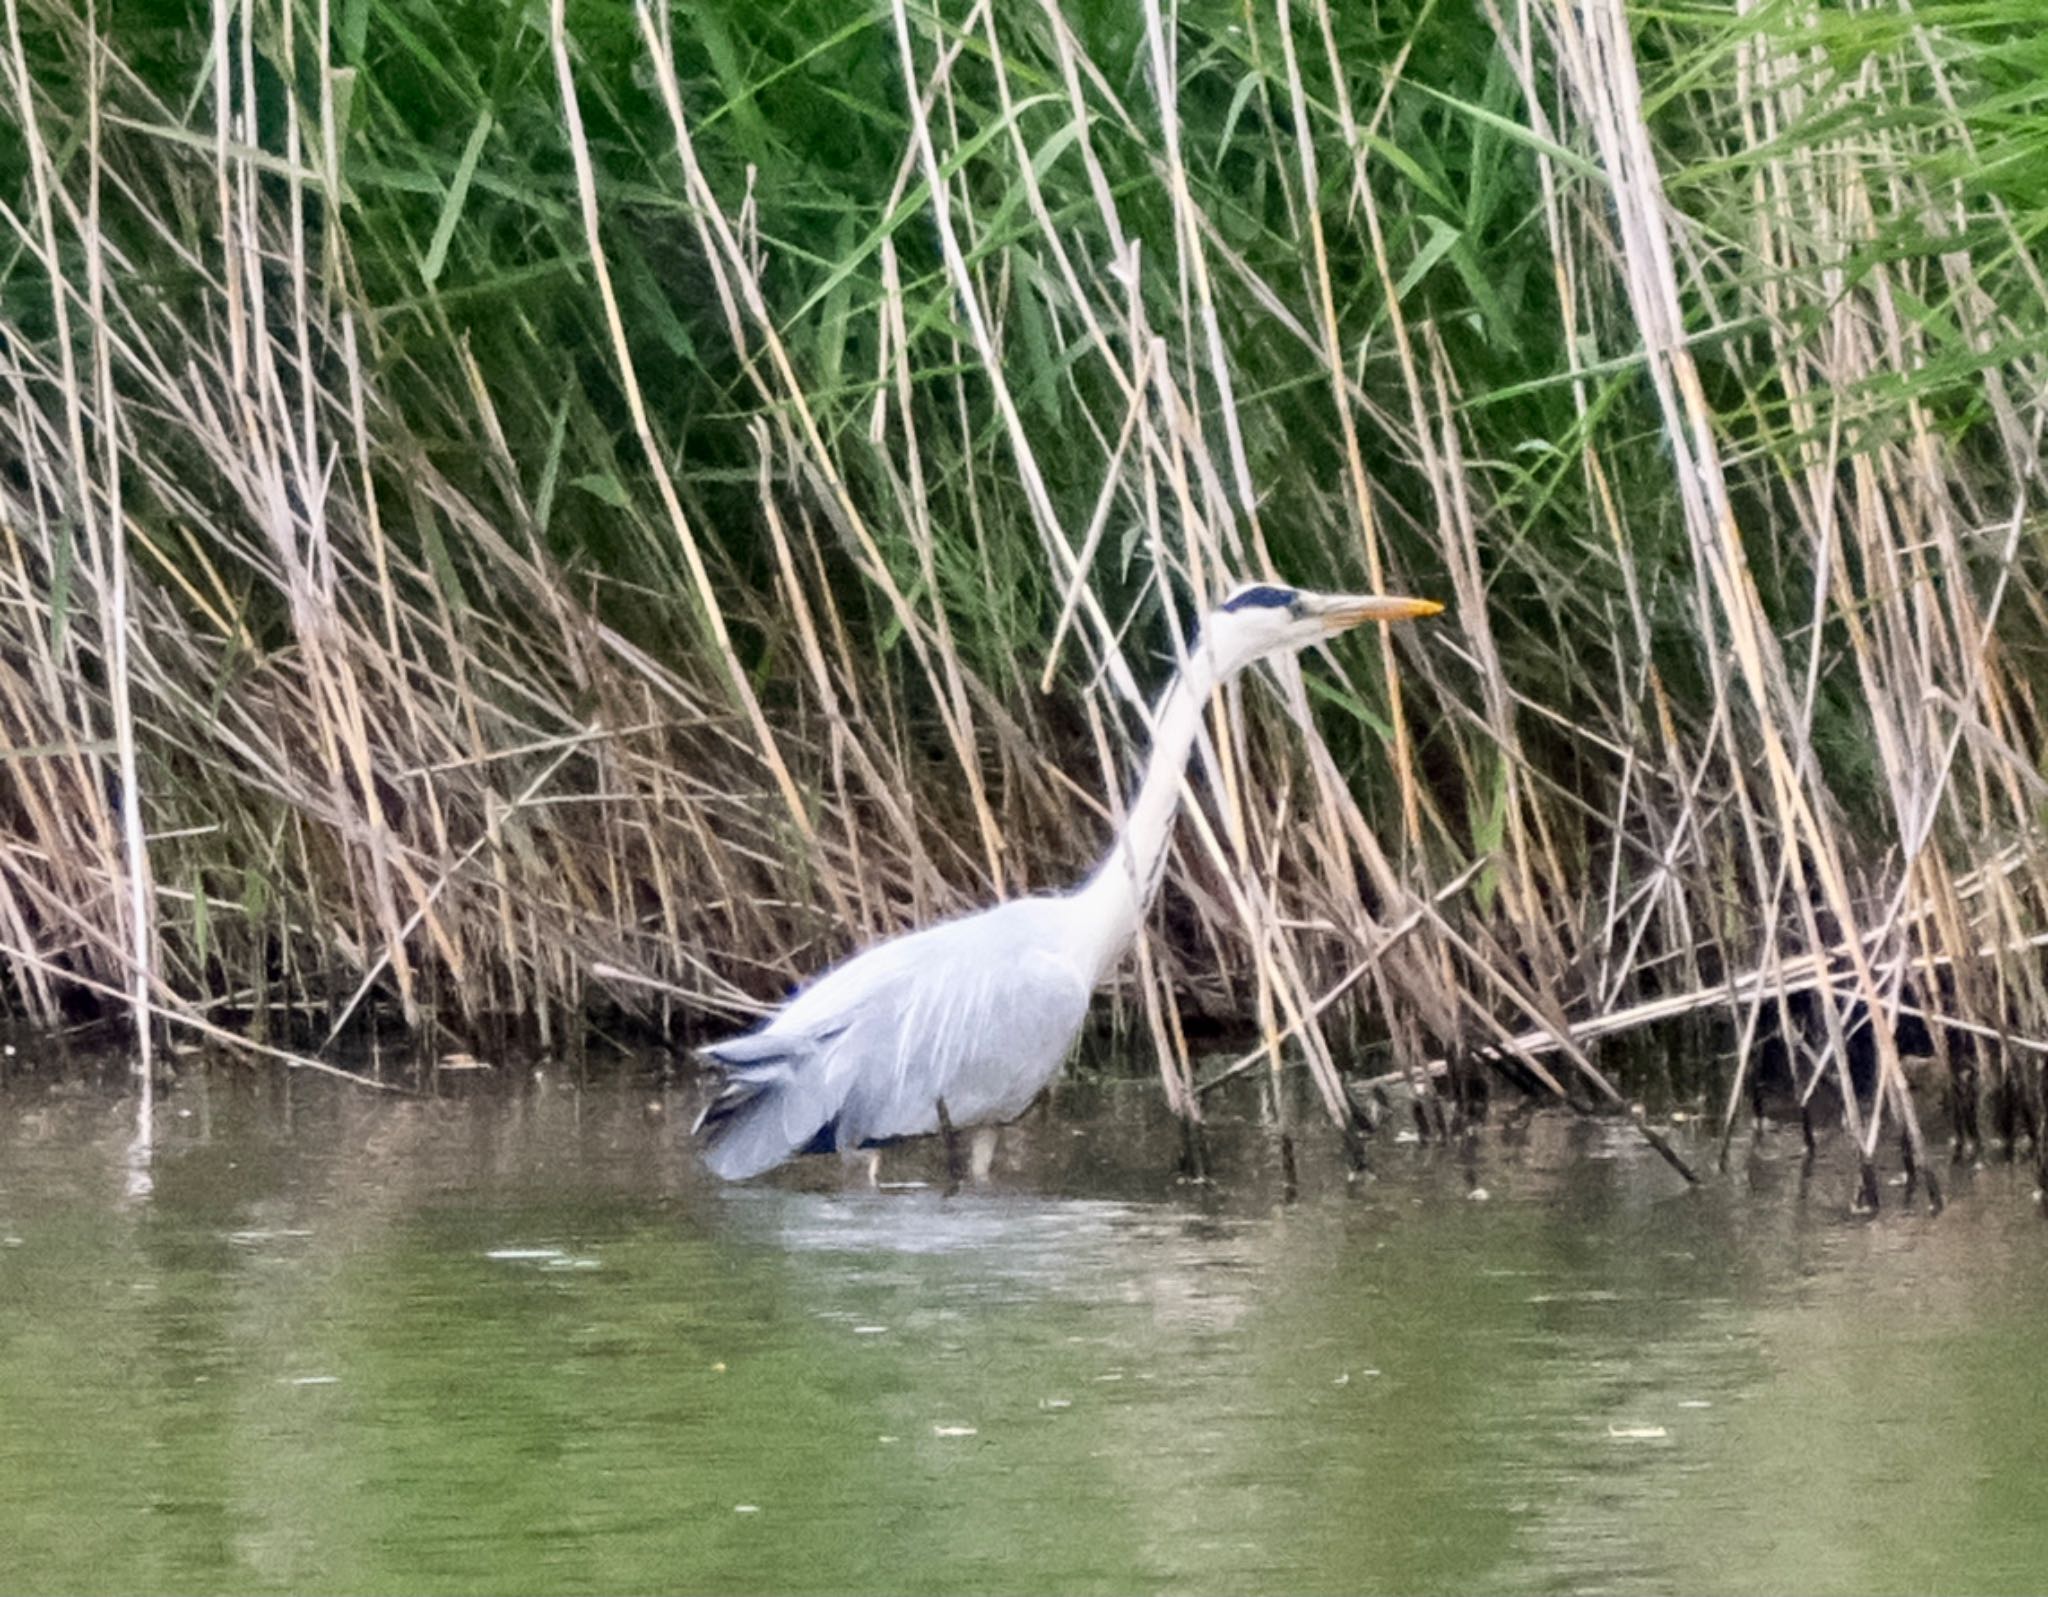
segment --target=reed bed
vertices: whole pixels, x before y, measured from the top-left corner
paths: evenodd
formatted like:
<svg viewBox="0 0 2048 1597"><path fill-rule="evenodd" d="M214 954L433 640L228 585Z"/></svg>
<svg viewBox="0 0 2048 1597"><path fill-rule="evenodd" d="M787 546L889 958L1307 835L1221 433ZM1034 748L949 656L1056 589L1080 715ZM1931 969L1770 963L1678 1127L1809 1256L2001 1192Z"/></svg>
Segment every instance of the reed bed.
<svg viewBox="0 0 2048 1597"><path fill-rule="evenodd" d="M1989 1088L2009 1141L2042 1119L2044 428L2048 390L2048 50L2027 0L1628 7L1623 0L1070 6L1058 0L647 5L231 0L143 7L4 0L0 147L0 1004L41 1028L113 1013L318 1062L387 1015L425 1038L477 1037L510 1018L554 1046L623 1011L672 1029L736 1022L859 942L981 901L1064 884L1105 842L1172 645L1203 601L1240 576L1430 592L1453 603L1444 622L1356 640L1233 691L1199 760L1167 891L1114 1013L1154 1049L1168 1098L1200 1120L1199 1017L1255 1027L1241 1070L1305 1061L1327 1113L1356 1139L1369 1076L1406 1084L1430 1125L1476 1090L1479 1062L1586 1107L1626 1102L1595 1056L1604 1039L1690 1014L1726 1022L1728 1126L1772 1037L1801 1096L1835 1083L1872 1199L1885 1145L1934 1183L1897 1022L1922 1019L1965 1144Z"/></svg>

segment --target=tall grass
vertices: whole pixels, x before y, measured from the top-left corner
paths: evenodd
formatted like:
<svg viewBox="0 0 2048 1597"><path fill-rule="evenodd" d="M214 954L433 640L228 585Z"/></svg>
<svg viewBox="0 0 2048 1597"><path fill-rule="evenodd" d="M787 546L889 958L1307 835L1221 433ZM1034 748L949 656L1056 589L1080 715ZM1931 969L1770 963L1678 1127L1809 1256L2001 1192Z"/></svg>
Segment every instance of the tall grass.
<svg viewBox="0 0 2048 1597"><path fill-rule="evenodd" d="M378 1010L460 1034L513 1015L555 1042L613 1002L692 1023L737 1017L860 940L982 900L1063 883L1104 843L1176 631L1238 576L1442 593L1448 624L1347 641L1220 706L1164 901L1124 996L1181 1111L1200 1117L1192 1015L1256 1021L1259 1067L1304 1057L1331 1116L1355 1130L1358 1043L1382 1036L1428 1114L1479 1054L1576 1101L1620 1098L1591 1055L1598 1037L1688 1012L1731 1020L1730 1124L1760 1036L1791 1038L1799 1087L1847 1076L1857 1030L1876 1039L1875 1094L1842 1093L1869 1172L1888 1133L1926 1163L1890 1016L1928 1014L1966 1136L1983 1081L2010 1115L2041 1116L2043 403L2048 374L2048 54L2028 0L1871 4L1420 3L824 5L227 0L102 8L7 0L0 153L0 603L0 950L7 1003L44 1026L109 1003L318 1055Z"/></svg>

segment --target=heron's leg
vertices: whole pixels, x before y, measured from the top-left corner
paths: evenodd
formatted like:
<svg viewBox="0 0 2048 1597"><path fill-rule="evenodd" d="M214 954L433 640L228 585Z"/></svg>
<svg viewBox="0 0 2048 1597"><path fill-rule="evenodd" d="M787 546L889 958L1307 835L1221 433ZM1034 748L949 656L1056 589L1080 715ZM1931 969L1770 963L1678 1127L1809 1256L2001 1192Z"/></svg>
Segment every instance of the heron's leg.
<svg viewBox="0 0 2048 1597"><path fill-rule="evenodd" d="M999 1128L992 1124L974 1127L971 1140L970 1169L972 1181L978 1185L985 1184L990 1177L999 1137Z"/></svg>
<svg viewBox="0 0 2048 1597"><path fill-rule="evenodd" d="M881 1184L880 1177L882 1149L871 1147L863 1149L843 1149L840 1153L846 1181L851 1182L855 1179L854 1173L857 1168L869 1188L879 1188Z"/></svg>
<svg viewBox="0 0 2048 1597"><path fill-rule="evenodd" d="M960 1184L963 1170L958 1137L943 1098L936 1099L937 1115L945 1149L949 1182L955 1189Z"/></svg>

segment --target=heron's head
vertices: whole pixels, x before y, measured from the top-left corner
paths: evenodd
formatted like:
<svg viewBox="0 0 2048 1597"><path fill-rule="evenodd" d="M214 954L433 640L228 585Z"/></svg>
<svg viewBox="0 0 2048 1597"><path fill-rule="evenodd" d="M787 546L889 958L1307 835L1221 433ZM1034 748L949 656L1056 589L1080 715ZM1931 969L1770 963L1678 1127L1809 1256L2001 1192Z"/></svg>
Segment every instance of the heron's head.
<svg viewBox="0 0 2048 1597"><path fill-rule="evenodd" d="M1444 608L1437 601L1397 596L1317 593L1277 584L1262 583L1240 586L1204 620L1201 631L1202 644L1213 651L1219 671L1226 674L1269 655L1298 650L1369 621L1392 621L1431 616Z"/></svg>

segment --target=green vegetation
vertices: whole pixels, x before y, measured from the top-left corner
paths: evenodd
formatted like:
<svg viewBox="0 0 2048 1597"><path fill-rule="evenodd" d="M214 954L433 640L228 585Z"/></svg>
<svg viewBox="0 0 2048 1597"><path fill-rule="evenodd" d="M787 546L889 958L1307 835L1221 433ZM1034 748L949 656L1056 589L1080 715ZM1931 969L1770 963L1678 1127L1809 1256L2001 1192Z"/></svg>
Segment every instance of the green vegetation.
<svg viewBox="0 0 2048 1597"><path fill-rule="evenodd" d="M1942 1011L1984 1043L1946 1063L2039 1096L2038 1057L1998 1040L2042 1029L2043 392L2048 390L2048 47L2032 0L1580 7L1456 0L1240 5L695 3L660 12L601 0L159 0L113 6L6 0L0 239L0 945L6 1003L44 1025L145 982L166 1015L316 1046L387 999L414 1025L518 1015L557 1039L599 998L736 1014L870 934L1071 876L1103 839L1174 629L1229 577L1413 589L1453 602L1445 621L1313 659L1220 737L1132 995L1177 1103L1195 1102L1182 1011L1250 1018L1304 1049L1335 1112L1348 1016L1391 1038L1396 1068L1504 1043L1542 1080L1593 1079L1564 1023L1612 1031L1696 1009L1731 1013L1742 1050L1803 991L1823 1023L1803 1072L1846 1070L1846 1030L1875 1003ZM1879 1095L1853 1132L1914 1126L1888 1027L1880 1026Z"/></svg>

